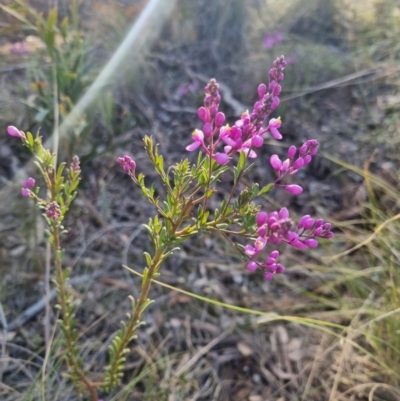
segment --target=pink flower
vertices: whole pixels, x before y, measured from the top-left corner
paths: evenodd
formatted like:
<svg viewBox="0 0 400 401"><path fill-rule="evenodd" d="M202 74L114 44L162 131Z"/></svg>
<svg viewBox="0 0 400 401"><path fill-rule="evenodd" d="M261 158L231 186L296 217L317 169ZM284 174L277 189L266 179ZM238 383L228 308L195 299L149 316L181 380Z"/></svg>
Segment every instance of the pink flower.
<svg viewBox="0 0 400 401"><path fill-rule="evenodd" d="M278 130L278 128L280 128L282 124L282 120L279 118L276 119L274 118L269 121L269 124L267 128L267 131L270 131L272 136L276 139L278 140L282 139L282 136Z"/></svg>
<svg viewBox="0 0 400 401"><path fill-rule="evenodd" d="M22 188L21 193L22 196L25 197L29 197L31 192L30 190L26 188Z"/></svg>
<svg viewBox="0 0 400 401"><path fill-rule="evenodd" d="M192 138L194 142L193 142L185 148L189 151L193 151L195 150L201 146L204 146L204 135L202 131L197 129L195 129L192 134Z"/></svg>
<svg viewBox="0 0 400 401"><path fill-rule="evenodd" d="M136 165L135 161L130 158L129 156L125 155L124 157L120 157L116 160L119 165L128 173L134 175L135 173Z"/></svg>
<svg viewBox="0 0 400 401"><path fill-rule="evenodd" d="M31 193L31 189L33 188L35 184L35 180L31 177L30 177L25 181L23 182L22 186L21 195L24 197L29 197Z"/></svg>
<svg viewBox="0 0 400 401"><path fill-rule="evenodd" d="M303 188L301 186L297 185L285 185L281 187L283 188L287 191L294 195L297 195L302 193L303 192Z"/></svg>
<svg viewBox="0 0 400 401"><path fill-rule="evenodd" d="M26 137L24 133L16 128L17 127L12 126L8 126L7 131L7 133L11 136L16 137L21 139L26 140Z"/></svg>

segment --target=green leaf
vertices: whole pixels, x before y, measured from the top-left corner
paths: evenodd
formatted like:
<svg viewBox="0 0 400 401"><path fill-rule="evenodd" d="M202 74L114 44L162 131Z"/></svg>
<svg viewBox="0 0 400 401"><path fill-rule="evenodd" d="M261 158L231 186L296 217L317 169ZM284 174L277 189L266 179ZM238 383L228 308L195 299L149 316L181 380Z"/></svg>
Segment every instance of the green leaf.
<svg viewBox="0 0 400 401"><path fill-rule="evenodd" d="M147 265L150 266L152 262L152 258L149 253L145 252L144 253L144 257L145 255Z"/></svg>
<svg viewBox="0 0 400 401"><path fill-rule="evenodd" d="M244 167L246 162L246 156L244 152L242 152L244 151L240 152L239 160L238 165L239 166L237 166L240 171L243 170Z"/></svg>
<svg viewBox="0 0 400 401"><path fill-rule="evenodd" d="M274 185L275 184L271 183L265 186L258 192L258 196L260 196L260 195L268 193L274 186Z"/></svg>
<svg viewBox="0 0 400 401"><path fill-rule="evenodd" d="M49 13L47 21L47 29L54 29L57 23L58 14L58 10L57 7L54 7Z"/></svg>
<svg viewBox="0 0 400 401"><path fill-rule="evenodd" d="M57 184L60 180L61 180L63 171L65 167L66 163L64 162L60 164L57 170L56 179Z"/></svg>

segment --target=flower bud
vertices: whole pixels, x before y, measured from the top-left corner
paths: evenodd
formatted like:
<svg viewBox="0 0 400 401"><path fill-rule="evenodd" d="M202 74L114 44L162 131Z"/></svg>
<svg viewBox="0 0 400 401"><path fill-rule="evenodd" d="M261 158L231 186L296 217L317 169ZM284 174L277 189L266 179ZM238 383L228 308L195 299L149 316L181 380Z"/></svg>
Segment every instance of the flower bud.
<svg viewBox="0 0 400 401"><path fill-rule="evenodd" d="M252 261L247 264L247 269L252 272L256 271L258 266L256 262Z"/></svg>
<svg viewBox="0 0 400 401"><path fill-rule="evenodd" d="M268 218L268 214L266 212L262 211L261 211L257 213L256 218L256 223L258 227L260 227L266 223Z"/></svg>
<svg viewBox="0 0 400 401"><path fill-rule="evenodd" d="M265 95L266 91L266 85L263 83L258 86L258 95L260 99Z"/></svg>
<svg viewBox="0 0 400 401"><path fill-rule="evenodd" d="M302 187L298 185L286 185L282 187L284 188L284 189L294 195L297 195L302 193L303 191Z"/></svg>
<svg viewBox="0 0 400 401"><path fill-rule="evenodd" d="M19 130L14 126L8 126L7 131L8 135L26 140L26 137L24 133Z"/></svg>
<svg viewBox="0 0 400 401"><path fill-rule="evenodd" d="M202 130L205 137L207 138L211 137L212 133L212 125L209 123L205 123L203 126L203 130Z"/></svg>
<svg viewBox="0 0 400 401"><path fill-rule="evenodd" d="M295 157L297 150L295 146L290 146L288 150L288 155L289 159L293 159Z"/></svg>
<svg viewBox="0 0 400 401"><path fill-rule="evenodd" d="M213 155L214 158L218 165L223 165L227 164L229 160L229 156L225 153L217 153Z"/></svg>
<svg viewBox="0 0 400 401"><path fill-rule="evenodd" d="M270 157L270 163L273 169L277 171L281 171L280 170L282 166L282 161L280 160L278 155L275 154Z"/></svg>
<svg viewBox="0 0 400 401"><path fill-rule="evenodd" d="M275 98L274 96L271 104L271 109L274 110L279 106L280 102L280 101L279 97L276 96Z"/></svg>
<svg viewBox="0 0 400 401"><path fill-rule="evenodd" d="M293 169L296 170L297 170L303 166L304 164L304 159L302 158L298 158L293 165Z"/></svg>
<svg viewBox="0 0 400 401"><path fill-rule="evenodd" d="M262 146L264 142L263 138L260 136L257 136L253 137L251 141L253 147L258 148L262 147Z"/></svg>
<svg viewBox="0 0 400 401"><path fill-rule="evenodd" d="M22 196L25 197L29 197L31 192L30 190L26 188L22 188L21 193Z"/></svg>
<svg viewBox="0 0 400 401"><path fill-rule="evenodd" d="M219 111L216 115L215 120L215 125L218 127L222 126L225 121L225 117L224 113L220 112Z"/></svg>

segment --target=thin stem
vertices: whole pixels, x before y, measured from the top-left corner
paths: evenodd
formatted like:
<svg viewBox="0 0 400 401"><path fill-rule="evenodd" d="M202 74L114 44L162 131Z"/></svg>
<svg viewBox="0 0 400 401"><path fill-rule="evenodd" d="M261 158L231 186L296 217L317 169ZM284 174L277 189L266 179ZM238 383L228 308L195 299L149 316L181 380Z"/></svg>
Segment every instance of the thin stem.
<svg viewBox="0 0 400 401"><path fill-rule="evenodd" d="M118 366L119 360L123 357L125 350L136 330L140 321L143 311L143 306L147 300L153 277L164 255L164 248L158 248L148 269L146 279L142 285L141 291L133 312L133 315L128 324L113 358L113 361L110 367L110 376L113 377L117 375L118 371Z"/></svg>
<svg viewBox="0 0 400 401"><path fill-rule="evenodd" d="M60 253L61 251L59 230L55 221L52 225L53 243L53 249L55 257L56 277L59 290L59 301L60 303L64 328L64 333L67 350L66 355L68 364L73 372L78 376L80 380L86 387L93 401L98 401L98 395L92 382L88 379L80 368L74 356L75 350L74 342L71 329L71 323L69 319L69 315L67 301L61 257Z"/></svg>

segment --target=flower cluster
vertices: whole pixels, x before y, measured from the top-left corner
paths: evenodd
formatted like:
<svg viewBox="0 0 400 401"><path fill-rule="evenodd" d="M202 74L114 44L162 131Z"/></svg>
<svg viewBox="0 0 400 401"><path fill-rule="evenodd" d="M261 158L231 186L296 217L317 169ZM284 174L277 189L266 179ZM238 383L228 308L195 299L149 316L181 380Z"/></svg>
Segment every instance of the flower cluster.
<svg viewBox="0 0 400 401"><path fill-rule="evenodd" d="M57 202L54 201L48 204L46 211L46 216L50 218L51 219L56 220L61 216L61 212L60 207L57 203Z"/></svg>
<svg viewBox="0 0 400 401"><path fill-rule="evenodd" d="M254 158L257 156L253 148L258 148L262 146L264 141L264 136L269 132L275 139L279 140L283 138L278 129L282 126L282 122L280 118L272 118L266 128L262 125L271 112L277 108L280 102L279 97L282 89L280 84L284 78L283 71L286 65L283 55L275 60L273 67L269 73L269 83L268 90L266 84L260 84L258 88L258 95L259 99L254 105L252 113L247 112L242 113L240 120L236 121L232 127L228 125L224 126L225 116L223 113L218 111L220 100L218 85L215 79L211 80L205 89L205 93L204 106L198 109L198 116L203 121L203 126L202 130L196 129L192 134L192 143L185 148L189 151L193 151L201 147L207 155L212 156L218 164L223 165L229 161L231 155L238 152L244 152L247 157ZM224 152L217 152L217 148L220 143L224 144ZM214 138L217 133L219 134L217 139Z"/></svg>
<svg viewBox="0 0 400 401"><path fill-rule="evenodd" d="M268 243L276 245L284 242L298 249L314 248L318 246L318 238L332 238L331 223L326 223L321 219L315 220L308 215L303 216L296 227L290 218L288 208L282 208L279 212L275 211L268 214L262 211L256 214L256 230L258 237L253 245L246 245L245 252L251 260L246 267L253 272L259 267L263 268L266 279L272 279L273 274L278 274L284 271L283 266L275 262L279 254L274 250L268 257L264 264L258 263L252 259L259 254Z"/></svg>
<svg viewBox="0 0 400 401"><path fill-rule="evenodd" d="M35 184L35 180L31 177L30 177L25 181L23 182L22 187L21 193L23 197L29 197L31 193L31 188L32 190Z"/></svg>
<svg viewBox="0 0 400 401"><path fill-rule="evenodd" d="M301 186L297 185L287 185L277 184L283 177L289 174L292 175L296 173L301 168L311 162L313 156L317 155L318 149L318 141L314 139L306 141L301 147L296 158L297 148L294 146L290 146L288 150L288 158L284 161L282 161L277 154L273 154L270 158L270 163L272 167L277 173L277 178L275 181L274 185L282 188L295 195L300 194L303 190Z"/></svg>
<svg viewBox="0 0 400 401"><path fill-rule="evenodd" d="M117 162L125 171L131 175L134 175L135 173L136 165L135 161L130 158L129 156L125 155L125 156L117 158Z"/></svg>

